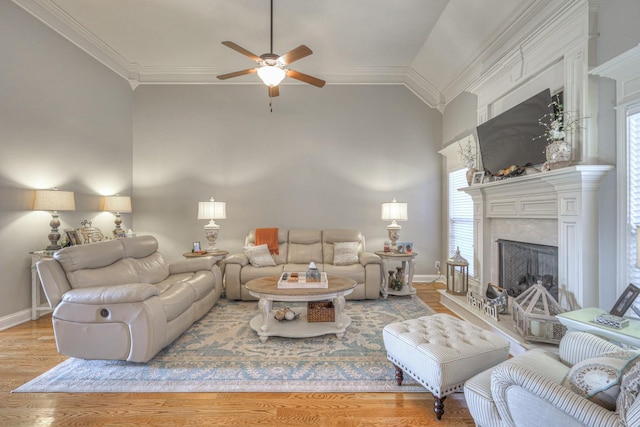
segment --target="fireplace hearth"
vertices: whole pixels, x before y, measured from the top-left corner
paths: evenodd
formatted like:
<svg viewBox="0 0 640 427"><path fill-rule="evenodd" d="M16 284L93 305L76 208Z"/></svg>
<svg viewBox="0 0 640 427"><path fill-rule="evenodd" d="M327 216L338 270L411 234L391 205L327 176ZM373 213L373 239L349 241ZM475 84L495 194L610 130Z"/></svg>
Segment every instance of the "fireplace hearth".
<svg viewBox="0 0 640 427"><path fill-rule="evenodd" d="M508 240L498 239L498 263L499 283L507 292L509 296L515 298L539 282L558 302L558 247Z"/></svg>

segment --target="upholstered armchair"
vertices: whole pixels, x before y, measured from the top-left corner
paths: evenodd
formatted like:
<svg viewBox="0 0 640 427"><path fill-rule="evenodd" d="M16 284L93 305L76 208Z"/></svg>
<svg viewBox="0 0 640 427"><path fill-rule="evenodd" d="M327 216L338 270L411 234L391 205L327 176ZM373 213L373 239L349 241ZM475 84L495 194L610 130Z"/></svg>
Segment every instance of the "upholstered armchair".
<svg viewBox="0 0 640 427"><path fill-rule="evenodd" d="M585 427L640 426L640 399L636 399L640 386L640 357L632 352L620 353L623 349L597 336L582 332L569 332L560 340L559 355L539 348L514 357L469 379L464 386L465 398L476 425L483 427L503 426L532 427L544 426ZM578 389L588 382L587 377L594 374L594 365L603 366L602 355L617 352L613 358L620 362L623 356L629 356L629 362L623 362L616 369L606 365L602 375L596 373L598 386L589 385L589 393ZM603 386L600 380L605 377L613 383L617 380L622 385ZM617 407L608 409L602 406L607 399ZM581 379L573 383L574 379L581 375Z"/></svg>

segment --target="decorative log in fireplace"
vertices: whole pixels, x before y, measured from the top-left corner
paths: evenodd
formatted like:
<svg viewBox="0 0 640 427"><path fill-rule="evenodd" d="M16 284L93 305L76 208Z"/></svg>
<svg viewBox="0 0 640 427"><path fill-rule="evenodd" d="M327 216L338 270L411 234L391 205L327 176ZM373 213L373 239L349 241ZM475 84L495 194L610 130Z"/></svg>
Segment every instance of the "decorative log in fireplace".
<svg viewBox="0 0 640 427"><path fill-rule="evenodd" d="M506 289L508 295L514 298L518 296L535 284L540 282L556 301L558 300L558 247L543 245L498 239L499 257L499 284Z"/></svg>

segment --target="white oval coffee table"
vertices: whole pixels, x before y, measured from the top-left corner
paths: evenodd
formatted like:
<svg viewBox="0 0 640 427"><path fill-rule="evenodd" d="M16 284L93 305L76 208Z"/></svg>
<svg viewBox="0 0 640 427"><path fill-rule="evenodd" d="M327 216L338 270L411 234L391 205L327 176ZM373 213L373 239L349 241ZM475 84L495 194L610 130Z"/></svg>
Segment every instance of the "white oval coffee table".
<svg viewBox="0 0 640 427"><path fill-rule="evenodd" d="M351 323L351 318L343 312L345 301L344 297L352 292L357 284L355 280L343 277L328 277L328 288L305 288L279 289L277 285L280 276L271 276L248 281L245 286L251 295L259 299L258 306L260 313L250 320L250 327L256 331L262 342L266 342L270 336L278 336L292 338L303 338L335 333L340 340L343 336L346 329ZM335 322L307 322L306 306L297 310L300 315L298 319L290 321L279 321L274 318L274 314L271 309L273 301L290 302L306 302L332 300L335 308Z"/></svg>

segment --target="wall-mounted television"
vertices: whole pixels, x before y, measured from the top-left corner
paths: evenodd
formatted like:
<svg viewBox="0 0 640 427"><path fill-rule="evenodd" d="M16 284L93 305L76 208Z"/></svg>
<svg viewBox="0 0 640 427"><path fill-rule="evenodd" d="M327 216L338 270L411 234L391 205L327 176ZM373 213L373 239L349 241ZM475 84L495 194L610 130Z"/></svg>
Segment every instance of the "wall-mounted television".
<svg viewBox="0 0 640 427"><path fill-rule="evenodd" d="M478 126L477 131L480 153L484 169L495 175L500 169L504 169L514 165L520 167L539 164L546 162L545 151L547 141L544 137L545 127L540 124L539 120L553 112L551 91L547 89Z"/></svg>

